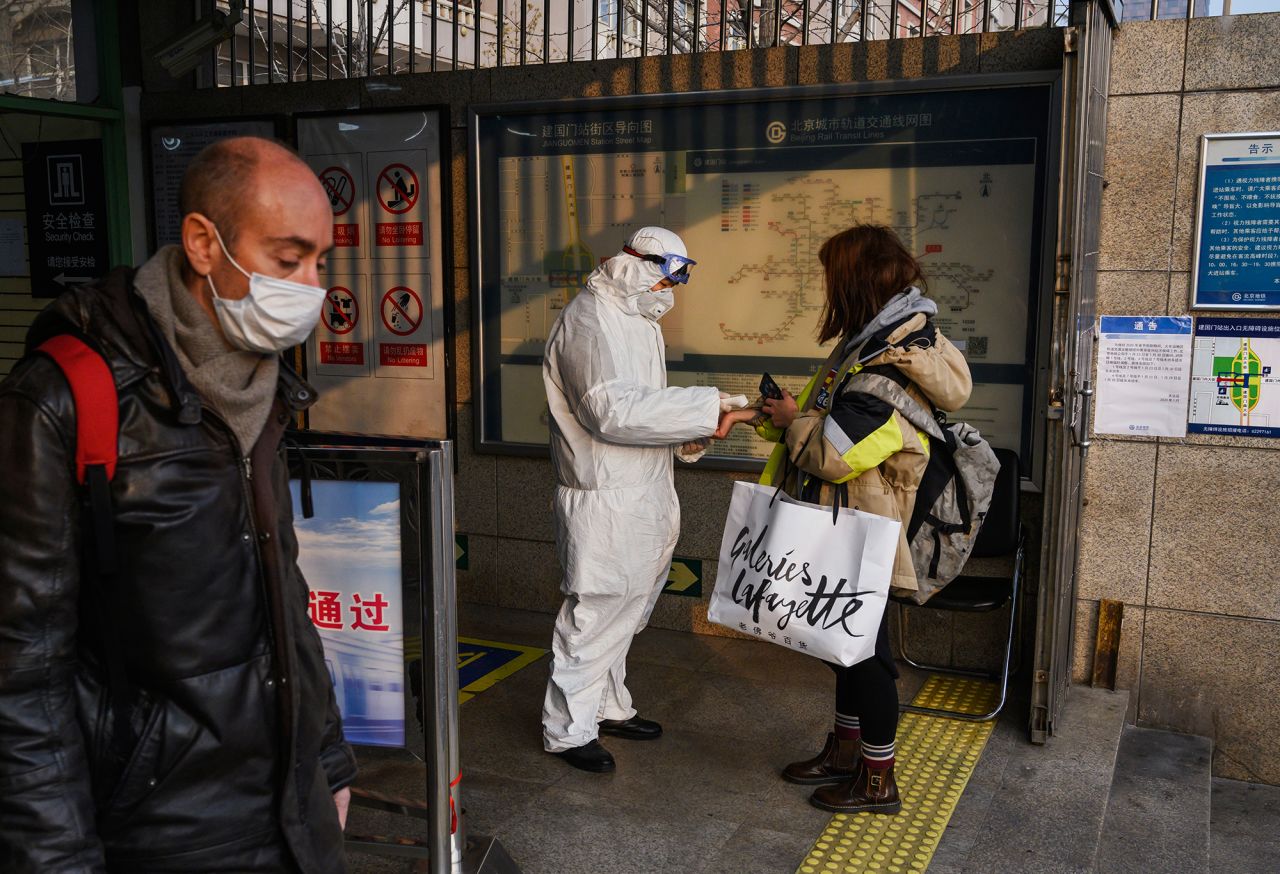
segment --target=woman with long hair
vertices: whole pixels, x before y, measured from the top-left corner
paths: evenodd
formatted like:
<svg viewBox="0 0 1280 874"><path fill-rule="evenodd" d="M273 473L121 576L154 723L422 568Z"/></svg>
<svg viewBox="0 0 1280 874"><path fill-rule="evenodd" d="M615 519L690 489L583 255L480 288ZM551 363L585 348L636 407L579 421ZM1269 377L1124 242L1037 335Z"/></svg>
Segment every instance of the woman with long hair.
<svg viewBox="0 0 1280 874"><path fill-rule="evenodd" d="M818 328L819 343L838 340L832 352L797 399L784 391L780 399L765 399L761 410L745 410L724 415L717 436L724 437L736 423L753 423L761 437L778 443L760 481L777 486L798 499L827 506L836 503L901 521L904 532L929 455L929 439L886 402L848 387L848 377L863 371L892 378L926 408L954 411L966 404L973 385L964 357L932 323L938 305L924 296L922 269L889 227L861 224L834 235L818 251L825 276L826 300ZM897 813L901 807L893 770L898 717L897 672L888 643L887 620L882 617L874 657L849 667L831 665L837 676L834 725L819 755L787 765L781 775L790 782L818 786L810 800L816 807L837 812ZM900 536L891 585L898 590L918 589L905 532Z"/></svg>

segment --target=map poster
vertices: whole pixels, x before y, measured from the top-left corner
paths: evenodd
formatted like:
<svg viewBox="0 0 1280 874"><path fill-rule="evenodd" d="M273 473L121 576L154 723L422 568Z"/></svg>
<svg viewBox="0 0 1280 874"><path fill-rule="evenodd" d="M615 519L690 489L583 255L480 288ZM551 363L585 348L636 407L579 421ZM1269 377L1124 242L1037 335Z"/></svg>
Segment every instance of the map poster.
<svg viewBox="0 0 1280 874"><path fill-rule="evenodd" d="M830 351L814 338L826 295L817 251L834 234L860 222L891 227L923 266L930 296L940 307L934 323L965 353L976 385L969 405L954 416L973 424L995 445L1019 451L1030 468L1030 442L1046 237L1056 93L1054 83L1021 78L948 91L894 89L846 94L827 88L753 92L749 101L730 92L638 101L625 98L581 101L564 110L548 111L545 103L479 107L473 118L475 281L480 314L481 400L476 404L481 444L522 453L547 444L548 418L540 371L544 342L555 319L599 263L617 254L632 229L661 225L681 234L696 265L689 284L676 289L676 306L661 322L670 385L713 385L729 393L756 396L762 371L796 394ZM768 455L772 447L744 430L712 446L713 464L743 468Z"/></svg>
<svg viewBox="0 0 1280 874"><path fill-rule="evenodd" d="M1280 438L1280 319L1206 318L1197 320L1192 362L1188 431L1192 433Z"/></svg>
<svg viewBox="0 0 1280 874"><path fill-rule="evenodd" d="M1202 136L1200 181L1192 285L1192 308L1220 310L1280 310L1280 132L1263 133L1209 134Z"/></svg>
<svg viewBox="0 0 1280 874"><path fill-rule="evenodd" d="M1133 436L1184 437L1186 432L1187 389L1191 355L1192 321L1189 317L1142 316L1101 316L1099 326L1097 404L1093 426L1094 433Z"/></svg>
<svg viewBox="0 0 1280 874"><path fill-rule="evenodd" d="M309 427L321 430L383 435L444 438L447 434L448 408L443 331L445 306L442 227L441 122L439 110L379 113L335 113L298 117L298 150L324 188L332 212L334 248L330 251L326 301L318 327L307 344L308 377L321 396L308 415Z"/></svg>

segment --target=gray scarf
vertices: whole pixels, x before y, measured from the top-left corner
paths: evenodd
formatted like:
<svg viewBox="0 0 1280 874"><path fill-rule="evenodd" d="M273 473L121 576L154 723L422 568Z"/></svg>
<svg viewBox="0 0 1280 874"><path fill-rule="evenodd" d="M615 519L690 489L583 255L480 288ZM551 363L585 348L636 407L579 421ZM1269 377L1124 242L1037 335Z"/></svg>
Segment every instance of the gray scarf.
<svg viewBox="0 0 1280 874"><path fill-rule="evenodd" d="M891 298L877 315L854 337L846 342L843 347L846 353L851 352L879 331L897 323L916 313L923 313L929 316L935 315L938 311L937 303L924 297L921 290L913 286Z"/></svg>
<svg viewBox="0 0 1280 874"><path fill-rule="evenodd" d="M163 247L136 272L135 285L165 338L175 351L184 374L205 401L234 431L242 455L249 453L263 430L276 393L279 363L276 356L243 351L231 347L186 286L182 276L184 253L178 245Z"/></svg>

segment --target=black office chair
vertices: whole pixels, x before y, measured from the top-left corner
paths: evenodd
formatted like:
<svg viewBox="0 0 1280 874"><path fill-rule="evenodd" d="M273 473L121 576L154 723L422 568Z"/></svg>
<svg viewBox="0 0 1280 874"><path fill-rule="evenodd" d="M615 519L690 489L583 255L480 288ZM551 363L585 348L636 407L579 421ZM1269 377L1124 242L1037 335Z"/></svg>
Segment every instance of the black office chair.
<svg viewBox="0 0 1280 874"><path fill-rule="evenodd" d="M1012 576L1002 577L960 575L921 606L903 596L890 596L898 605L899 628L898 643L899 655L908 664L923 670L998 680L1000 684L1000 701L988 714L976 715L945 709L908 704L901 706L902 710L974 721L986 721L998 715L1006 701L1010 667L1020 629L1019 593L1025 565L1025 534L1022 529L1019 516L1020 483L1018 455L1010 450L994 449L1000 466L987 515L978 534L970 557L997 557L1013 555ZM995 611L1007 604L1011 603L1009 624L1002 667L998 673L924 664L913 660L908 653L908 608L977 613Z"/></svg>

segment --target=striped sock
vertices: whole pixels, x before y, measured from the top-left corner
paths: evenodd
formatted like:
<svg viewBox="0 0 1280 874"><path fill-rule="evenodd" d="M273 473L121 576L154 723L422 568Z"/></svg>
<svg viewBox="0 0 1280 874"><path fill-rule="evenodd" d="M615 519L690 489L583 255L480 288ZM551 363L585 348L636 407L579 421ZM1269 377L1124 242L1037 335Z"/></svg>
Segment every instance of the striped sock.
<svg viewBox="0 0 1280 874"><path fill-rule="evenodd" d="M859 717L843 714L837 711L835 717L835 734L838 740L859 740L861 736Z"/></svg>
<svg viewBox="0 0 1280 874"><path fill-rule="evenodd" d="M895 759L895 740L883 745L868 745L864 739L862 746L862 755L867 767L876 770L886 769L894 765Z"/></svg>

